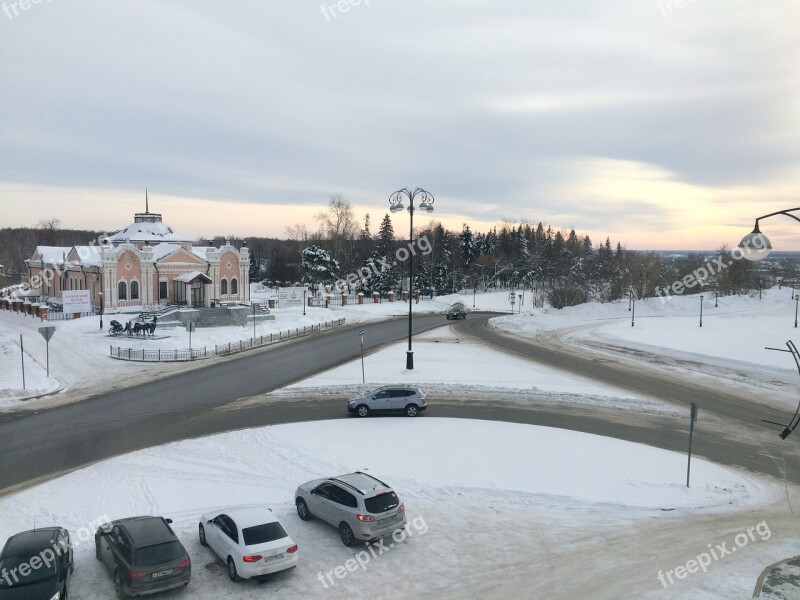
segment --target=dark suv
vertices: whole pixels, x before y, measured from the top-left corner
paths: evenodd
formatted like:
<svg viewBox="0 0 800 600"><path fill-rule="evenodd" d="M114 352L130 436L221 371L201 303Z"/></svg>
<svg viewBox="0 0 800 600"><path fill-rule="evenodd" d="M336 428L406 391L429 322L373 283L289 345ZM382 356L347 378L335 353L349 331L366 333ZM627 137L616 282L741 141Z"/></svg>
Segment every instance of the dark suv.
<svg viewBox="0 0 800 600"><path fill-rule="evenodd" d="M96 557L104 563L114 578L116 597L122 599L134 596L147 595L188 585L191 575L191 560L169 525L173 521L160 517L144 516L122 519L104 525L95 533Z"/></svg>
<svg viewBox="0 0 800 600"><path fill-rule="evenodd" d="M454 319L456 320L461 319L466 319L467 312L466 307L463 303L458 302L454 304L447 310L446 315L447 320Z"/></svg>
<svg viewBox="0 0 800 600"><path fill-rule="evenodd" d="M73 554L68 531L60 527L53 527L22 532L14 535L9 538L0 554L0 600L66 600L68 592L68 580L74 569Z"/></svg>

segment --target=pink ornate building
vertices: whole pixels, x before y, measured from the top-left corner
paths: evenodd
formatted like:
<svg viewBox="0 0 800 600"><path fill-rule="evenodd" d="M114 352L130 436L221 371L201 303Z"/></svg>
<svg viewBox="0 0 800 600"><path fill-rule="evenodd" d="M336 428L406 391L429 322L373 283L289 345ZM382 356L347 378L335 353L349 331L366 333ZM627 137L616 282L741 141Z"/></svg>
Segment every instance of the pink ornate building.
<svg viewBox="0 0 800 600"><path fill-rule="evenodd" d="M53 247L41 245L26 263L30 282L37 282L42 295L59 299L63 290L89 289L92 304L107 309L130 307L151 307L174 304L207 307L220 302L249 301L249 252L246 246L237 249L228 243L220 247L199 246L189 237L178 233L163 222L161 214L153 213L146 207L146 212L135 214L134 222L109 237L101 239L99 246Z"/></svg>

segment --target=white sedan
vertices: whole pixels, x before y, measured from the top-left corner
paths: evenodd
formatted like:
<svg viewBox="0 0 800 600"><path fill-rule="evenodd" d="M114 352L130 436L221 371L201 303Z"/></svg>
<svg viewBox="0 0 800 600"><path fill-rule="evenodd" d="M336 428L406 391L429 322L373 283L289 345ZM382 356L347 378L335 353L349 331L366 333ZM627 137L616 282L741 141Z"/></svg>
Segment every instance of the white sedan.
<svg viewBox="0 0 800 600"><path fill-rule="evenodd" d="M214 512L203 515L199 524L199 537L201 545L210 547L227 565L228 574L232 581L257 577L296 567L298 563L298 547L269 508L262 505L226 507Z"/></svg>

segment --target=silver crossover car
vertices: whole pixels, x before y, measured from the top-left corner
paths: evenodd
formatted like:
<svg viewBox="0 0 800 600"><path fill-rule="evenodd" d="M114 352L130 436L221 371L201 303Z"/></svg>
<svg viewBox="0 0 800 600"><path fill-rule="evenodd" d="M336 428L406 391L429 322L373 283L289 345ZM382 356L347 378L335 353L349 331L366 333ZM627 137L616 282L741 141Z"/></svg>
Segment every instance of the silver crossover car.
<svg viewBox="0 0 800 600"><path fill-rule="evenodd" d="M361 472L356 472L331 478L314 480L299 486L294 497L298 516L304 520L316 517L338 528L342 542L348 547L359 541L367 542L381 538L394 532L405 528L406 522L404 505L390 486L371 475Z"/></svg>
<svg viewBox="0 0 800 600"><path fill-rule="evenodd" d="M427 408L427 399L425 393L417 386L391 385L385 386L361 396L356 397L348 401L348 411L360 417L365 417L374 412L400 413L410 417L415 417Z"/></svg>

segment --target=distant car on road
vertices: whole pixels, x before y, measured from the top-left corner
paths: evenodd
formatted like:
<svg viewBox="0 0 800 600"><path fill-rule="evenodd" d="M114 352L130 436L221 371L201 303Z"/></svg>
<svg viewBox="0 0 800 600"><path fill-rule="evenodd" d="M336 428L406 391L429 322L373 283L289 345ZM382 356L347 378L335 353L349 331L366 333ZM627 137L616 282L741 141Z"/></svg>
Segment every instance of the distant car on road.
<svg viewBox="0 0 800 600"><path fill-rule="evenodd" d="M73 554L68 531L60 527L51 527L22 532L11 536L0 553L0 600L67 600L70 575L74 570Z"/></svg>
<svg viewBox="0 0 800 600"><path fill-rule="evenodd" d="M370 475L362 472L356 472L330 478L314 480L298 486L295 495L295 502L298 515L303 521L316 517L338 528L342 542L348 547L359 541L367 542L379 539L396 531L404 529L406 525L405 508L395 492L389 485Z"/></svg>
<svg viewBox="0 0 800 600"><path fill-rule="evenodd" d="M467 310L465 305L459 302L453 304L446 312L446 317L448 320L453 319L466 319Z"/></svg>
<svg viewBox="0 0 800 600"><path fill-rule="evenodd" d="M141 516L122 519L105 524L98 529L95 535L96 557L103 562L113 577L116 597L122 599L152 594L188 585L191 577L191 559L170 526L171 520L152 516Z"/></svg>
<svg viewBox="0 0 800 600"><path fill-rule="evenodd" d="M263 576L296 567L298 563L298 546L285 530L280 522L265 505L227 507L204 515L199 524L199 538L201 545L210 547L216 555L226 563L229 577L233 581Z"/></svg>
<svg viewBox="0 0 800 600"><path fill-rule="evenodd" d="M424 392L417 386L390 385L379 388L364 395L353 398L347 404L348 411L355 414L359 417L366 417L373 412L388 412L401 413L411 417L416 417L427 408L427 400Z"/></svg>

